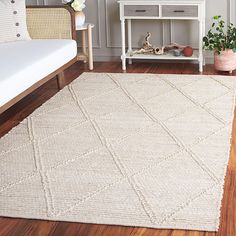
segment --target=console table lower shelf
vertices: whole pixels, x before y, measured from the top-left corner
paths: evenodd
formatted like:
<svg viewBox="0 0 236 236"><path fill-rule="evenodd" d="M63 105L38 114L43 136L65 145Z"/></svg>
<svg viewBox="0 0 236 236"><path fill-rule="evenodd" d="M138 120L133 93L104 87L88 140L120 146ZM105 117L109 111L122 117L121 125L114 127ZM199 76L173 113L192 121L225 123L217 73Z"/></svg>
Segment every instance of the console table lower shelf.
<svg viewBox="0 0 236 236"><path fill-rule="evenodd" d="M162 55L148 54L132 54L132 52L127 52L125 56L126 59L149 59L153 60L157 59L162 60L186 60L195 61L199 61L199 54L198 50L194 50L194 52L192 56L190 57L186 57L182 55L180 56L175 56L170 53L166 53Z"/></svg>

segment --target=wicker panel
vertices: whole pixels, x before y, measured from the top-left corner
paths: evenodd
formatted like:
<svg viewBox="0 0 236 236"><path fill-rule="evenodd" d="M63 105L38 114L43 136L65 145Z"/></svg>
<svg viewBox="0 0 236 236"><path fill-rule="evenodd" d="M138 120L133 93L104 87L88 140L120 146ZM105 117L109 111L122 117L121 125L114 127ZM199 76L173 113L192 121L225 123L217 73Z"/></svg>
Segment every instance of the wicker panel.
<svg viewBox="0 0 236 236"><path fill-rule="evenodd" d="M27 11L27 24L29 33L32 39L71 39L72 37L71 15L69 11L67 9L63 8L28 8Z"/></svg>

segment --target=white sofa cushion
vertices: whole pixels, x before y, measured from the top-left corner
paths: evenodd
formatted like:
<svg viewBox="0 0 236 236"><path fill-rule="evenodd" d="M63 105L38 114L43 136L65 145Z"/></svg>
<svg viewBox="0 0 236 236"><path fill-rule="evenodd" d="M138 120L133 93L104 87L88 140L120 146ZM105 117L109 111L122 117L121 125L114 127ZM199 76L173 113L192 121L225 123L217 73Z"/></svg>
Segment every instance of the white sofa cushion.
<svg viewBox="0 0 236 236"><path fill-rule="evenodd" d="M59 68L71 60L76 56L77 52L77 43L73 40L62 40L53 39L51 40L39 40L21 41L5 43L0 44L0 106L2 106L34 84Z"/></svg>
<svg viewBox="0 0 236 236"><path fill-rule="evenodd" d="M0 0L0 43L5 42L23 40L30 40L30 37L27 30L26 19L26 13L25 0Z"/></svg>

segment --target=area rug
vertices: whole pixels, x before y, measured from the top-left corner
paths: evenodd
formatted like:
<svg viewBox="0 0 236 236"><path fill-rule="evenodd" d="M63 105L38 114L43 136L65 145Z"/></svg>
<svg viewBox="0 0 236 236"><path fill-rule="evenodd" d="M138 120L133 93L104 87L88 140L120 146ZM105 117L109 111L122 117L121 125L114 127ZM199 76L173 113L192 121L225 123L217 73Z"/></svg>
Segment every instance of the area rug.
<svg viewBox="0 0 236 236"><path fill-rule="evenodd" d="M215 231L219 228L220 211L225 177L229 155L236 86L236 77L178 75L130 74L84 73L29 116L0 140L0 216L105 224L161 228Z"/></svg>

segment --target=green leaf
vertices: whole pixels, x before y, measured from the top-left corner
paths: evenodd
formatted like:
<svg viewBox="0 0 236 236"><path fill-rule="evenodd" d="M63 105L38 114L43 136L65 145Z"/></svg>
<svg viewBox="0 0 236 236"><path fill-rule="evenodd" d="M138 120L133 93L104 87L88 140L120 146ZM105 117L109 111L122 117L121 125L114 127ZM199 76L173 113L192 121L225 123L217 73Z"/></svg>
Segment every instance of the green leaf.
<svg viewBox="0 0 236 236"><path fill-rule="evenodd" d="M236 51L236 28L231 22L227 25L220 15L216 16L212 18L216 21L212 23L212 24L206 36L202 39L204 43L204 48L207 49L214 51L217 53L219 53L226 48L229 49Z"/></svg>

